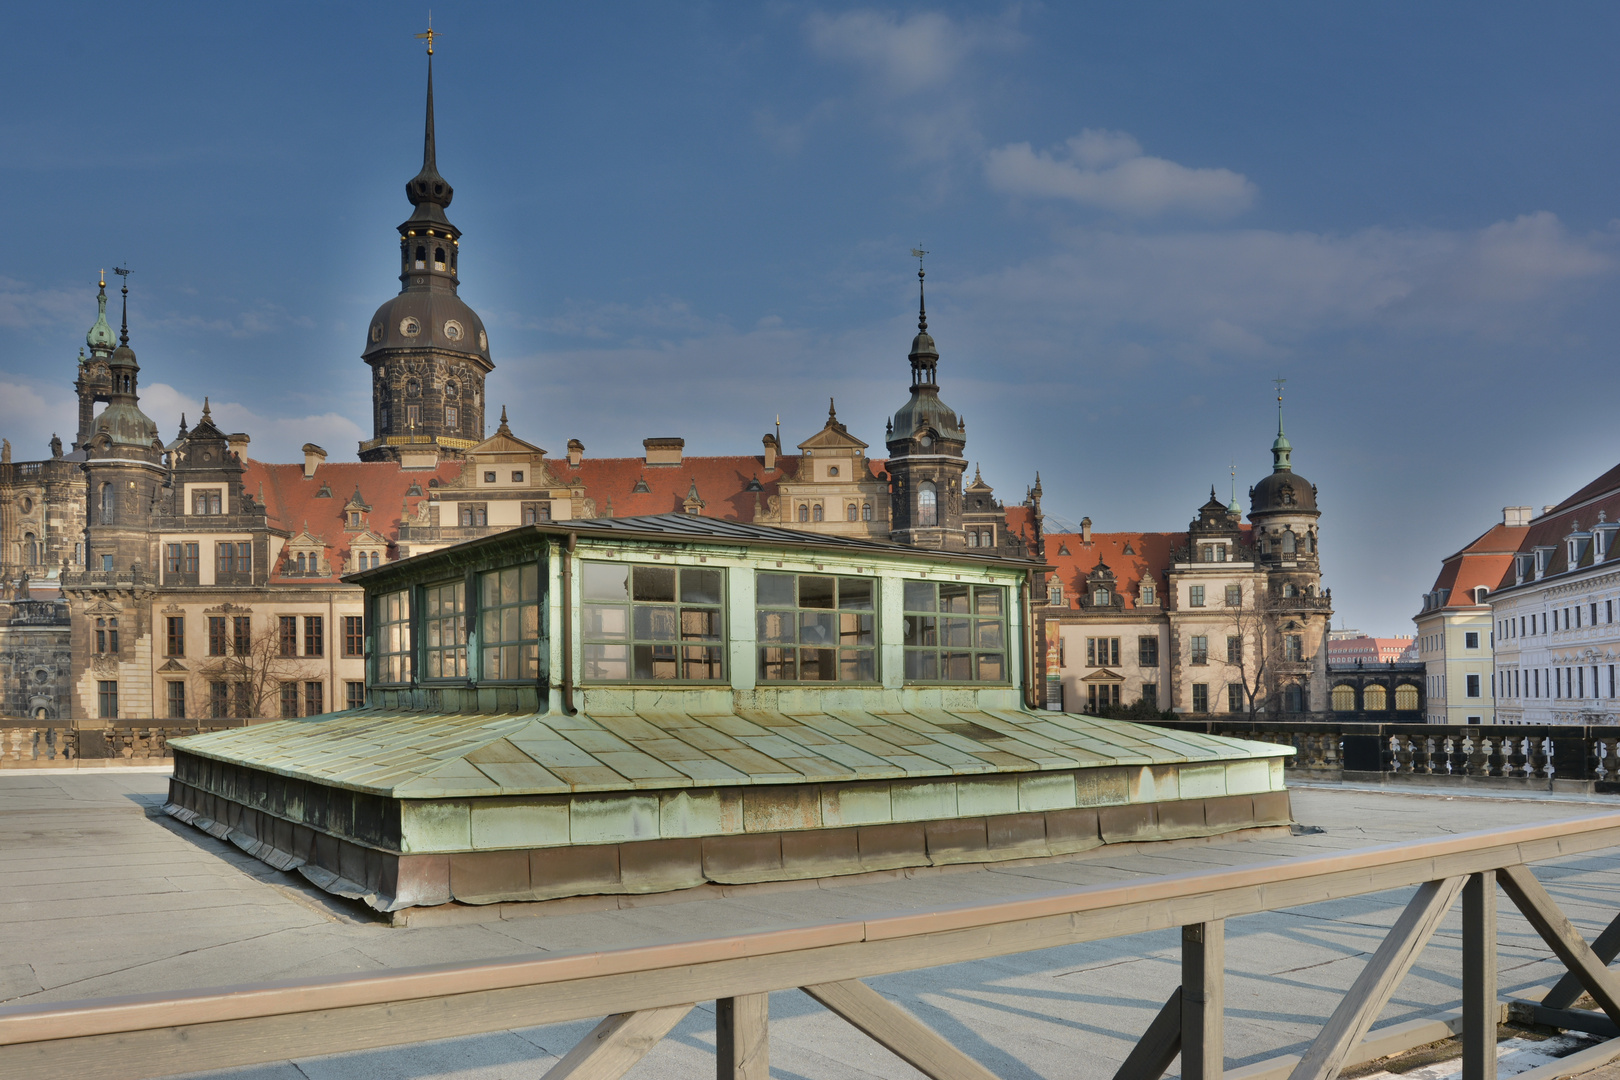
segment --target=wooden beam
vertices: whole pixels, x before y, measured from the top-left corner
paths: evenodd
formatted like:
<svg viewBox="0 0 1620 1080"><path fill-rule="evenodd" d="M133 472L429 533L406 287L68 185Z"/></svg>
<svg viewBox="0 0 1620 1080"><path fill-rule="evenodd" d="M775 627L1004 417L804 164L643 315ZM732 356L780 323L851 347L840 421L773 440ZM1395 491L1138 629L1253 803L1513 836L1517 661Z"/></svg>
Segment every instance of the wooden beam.
<svg viewBox="0 0 1620 1080"><path fill-rule="evenodd" d="M1224 1080L1224 920L1205 922L1182 927L1181 1050L1182 1058L1181 1073L1183 1080Z"/></svg>
<svg viewBox="0 0 1620 1080"><path fill-rule="evenodd" d="M1583 989L1578 979L1571 973L1566 973L1542 999L1540 1003L1548 1009L1559 1010L1568 1009L1580 997ZM1620 956L1620 915L1617 915L1599 935L1591 945L1592 952L1605 965L1612 963L1616 956Z"/></svg>
<svg viewBox="0 0 1620 1080"><path fill-rule="evenodd" d="M858 979L803 986L805 992L932 1080L997 1080L989 1070L957 1048L906 1010L895 1004Z"/></svg>
<svg viewBox="0 0 1620 1080"><path fill-rule="evenodd" d="M609 1015L545 1074L544 1080L617 1080L636 1064L692 1010L692 1004Z"/></svg>
<svg viewBox="0 0 1620 1080"><path fill-rule="evenodd" d="M1525 917L1609 1018L1620 1025L1620 983L1587 944L1584 938L1558 907L1527 866L1520 865L1501 868L1499 878L1503 889Z"/></svg>
<svg viewBox="0 0 1620 1080"><path fill-rule="evenodd" d="M718 999L716 1005L717 1080L769 1080L768 1023L769 994L753 994L744 996Z"/></svg>
<svg viewBox="0 0 1620 1080"><path fill-rule="evenodd" d="M1496 1034L1500 1008L1497 996L1497 922L1495 872L1486 871L1469 876L1463 890L1462 986L1463 990L1463 1063L1462 1080L1497 1080Z"/></svg>
<svg viewBox="0 0 1620 1080"><path fill-rule="evenodd" d="M1335 1080L1351 1051L1366 1034L1460 892L1466 879L1460 876L1425 883L1419 889L1290 1076L1290 1080Z"/></svg>
<svg viewBox="0 0 1620 1080"><path fill-rule="evenodd" d="M1160 1080L1181 1049L1182 1002L1183 988L1177 987L1166 1002L1114 1076L1113 1080Z"/></svg>

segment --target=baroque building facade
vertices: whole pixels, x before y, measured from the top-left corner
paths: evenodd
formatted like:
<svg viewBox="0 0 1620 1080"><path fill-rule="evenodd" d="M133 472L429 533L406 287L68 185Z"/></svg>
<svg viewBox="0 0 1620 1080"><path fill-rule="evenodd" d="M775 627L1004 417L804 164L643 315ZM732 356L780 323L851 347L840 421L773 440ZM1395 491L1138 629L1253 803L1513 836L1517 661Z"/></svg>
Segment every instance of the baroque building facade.
<svg viewBox="0 0 1620 1080"><path fill-rule="evenodd" d="M1043 549L1039 480L1020 505L1003 504L978 472L966 482L966 423L940 399L937 350L920 290L918 330L909 351L910 393L885 428L887 458L873 458L831 405L823 427L783 455L779 433L765 436L758 455L690 456L681 437L648 437L638 458L591 458L574 438L560 458L511 431L504 408L495 433L485 437L486 379L494 370L485 325L459 294L460 232L445 215L454 191L438 171L430 59L422 167L405 188L413 212L399 227L401 289L371 319L361 357L372 373L373 433L358 446L359 462L329 462L324 448L306 443L302 463L267 463L251 457L249 434L219 429L209 410L166 442L140 403L141 368L130 339L127 283L120 332L108 323L105 281L77 368L78 429L68 450L55 438L47 460L0 464L0 535L5 539L0 641L12 663L1 671L4 712L54 720L204 719L242 716L298 716L357 704L364 691L362 595L343 575L497 531L550 521L681 513L929 548L1039 560Z"/></svg>
<svg viewBox="0 0 1620 1080"><path fill-rule="evenodd" d="M1247 525L1236 499L1224 505L1212 490L1185 532L1094 533L1087 517L1078 533L1046 533L1043 538L1046 562L1055 567L1040 614L1057 649L1047 652L1048 706L1073 711L1136 709L1144 713L1229 714L1268 719L1319 716L1331 705L1326 643L1332 615L1331 593L1321 587L1317 488L1292 470L1292 447L1282 429L1280 406L1278 434L1272 446L1273 471L1251 488Z"/></svg>

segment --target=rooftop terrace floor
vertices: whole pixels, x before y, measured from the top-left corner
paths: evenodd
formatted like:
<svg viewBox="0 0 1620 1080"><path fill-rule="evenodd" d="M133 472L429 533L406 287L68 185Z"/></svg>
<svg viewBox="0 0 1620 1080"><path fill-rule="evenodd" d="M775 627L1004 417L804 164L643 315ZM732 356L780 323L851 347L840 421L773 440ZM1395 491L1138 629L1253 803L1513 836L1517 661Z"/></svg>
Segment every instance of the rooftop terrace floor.
<svg viewBox="0 0 1620 1080"><path fill-rule="evenodd" d="M1295 816L1323 833L1104 849L1059 861L871 877L847 884L748 887L733 894L570 902L539 916L516 917L513 908L465 913L481 920L400 929L162 814L167 775L154 772L0 773L0 1003L41 1003L523 955L625 947L982 899L1333 851L1613 811L1620 800L1603 796L1506 797L1470 793L1293 786ZM1179 932L1165 931L878 978L871 981L1004 1078L1110 1076L1178 980ZM1227 1066L1299 1050L1332 1011L1411 893L1404 890L1234 919L1227 925ZM461 1080L538 1078L593 1025L586 1021L379 1051L305 1058L217 1075L266 1080L454 1077ZM771 995L772 1076L816 1079L920 1076L796 990ZM1590 939L1620 908L1620 850L1538 864L1537 875ZM1458 1005L1460 904L1393 997L1382 1023L1410 1019ZM628 1075L640 1078L713 1076L713 1002L705 1002ZM1501 987L1504 994L1555 979L1560 969L1505 897L1499 897Z"/></svg>

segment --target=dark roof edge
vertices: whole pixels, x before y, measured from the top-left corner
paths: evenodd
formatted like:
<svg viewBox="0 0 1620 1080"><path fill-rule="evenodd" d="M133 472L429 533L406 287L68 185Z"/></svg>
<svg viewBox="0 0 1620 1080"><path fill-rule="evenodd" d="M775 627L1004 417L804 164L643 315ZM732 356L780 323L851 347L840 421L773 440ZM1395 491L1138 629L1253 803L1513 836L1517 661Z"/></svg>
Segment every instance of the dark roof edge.
<svg viewBox="0 0 1620 1080"><path fill-rule="evenodd" d="M920 557L959 565L986 566L1037 572L1052 572L1058 568L1035 561L915 548L893 543L819 536L788 530L673 513L635 518L587 519L520 526L342 577L341 581L362 585L386 580L424 561L439 557L463 558L488 548L508 547L528 536L565 537L569 535L650 541L672 544L704 543L743 547L762 544L791 549L904 558ZM703 520L724 527L724 531L698 532L672 532L651 528L624 528L625 523L667 519L684 524Z"/></svg>

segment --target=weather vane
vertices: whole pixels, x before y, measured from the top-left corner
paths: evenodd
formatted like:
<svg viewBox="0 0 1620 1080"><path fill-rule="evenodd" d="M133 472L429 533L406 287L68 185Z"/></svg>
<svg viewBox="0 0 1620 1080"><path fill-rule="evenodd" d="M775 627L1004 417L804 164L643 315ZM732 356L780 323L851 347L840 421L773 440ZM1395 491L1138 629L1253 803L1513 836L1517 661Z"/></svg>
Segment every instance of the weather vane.
<svg viewBox="0 0 1620 1080"><path fill-rule="evenodd" d="M919 260L919 276L922 276L924 272L923 267L923 259L929 253L919 247L915 247L911 249L911 255Z"/></svg>
<svg viewBox="0 0 1620 1080"><path fill-rule="evenodd" d="M123 290L127 293L127 281L128 277L132 271L126 267L123 268L114 266L114 273L123 279Z"/></svg>
<svg viewBox="0 0 1620 1080"><path fill-rule="evenodd" d="M1283 387L1287 380L1280 375L1272 380L1277 388L1277 395L1279 406L1281 405L1283 397Z"/></svg>
<svg viewBox="0 0 1620 1080"><path fill-rule="evenodd" d="M440 33L432 29L431 22L431 10L429 10L428 17L428 28L425 32L414 35L417 39L425 39L427 46L427 55L433 55L433 44L434 38Z"/></svg>

